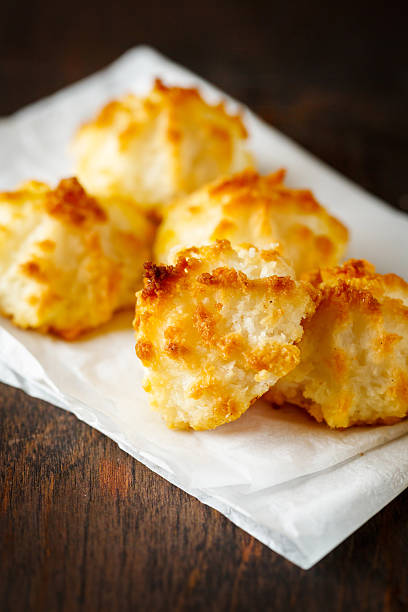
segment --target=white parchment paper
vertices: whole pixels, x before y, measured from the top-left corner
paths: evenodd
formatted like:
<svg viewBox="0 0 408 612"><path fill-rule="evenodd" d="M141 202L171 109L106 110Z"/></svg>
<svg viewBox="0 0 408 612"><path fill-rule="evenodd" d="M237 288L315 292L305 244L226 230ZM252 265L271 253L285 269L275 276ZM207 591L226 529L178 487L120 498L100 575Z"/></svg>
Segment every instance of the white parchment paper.
<svg viewBox="0 0 408 612"><path fill-rule="evenodd" d="M123 313L98 331L72 343L15 328L9 321L0 318L0 380L70 411L117 442L121 448L170 481L220 512L274 550L305 569L313 565L408 486L408 421L389 427L355 428L342 432L333 432L313 422L300 411L290 408L275 410L259 402L237 421L211 432L179 432L167 430L157 414L151 412L141 385L143 371L135 356L130 313ZM128 91L146 93L157 75L170 84L199 85L207 98L215 101L226 97L207 83L146 47L140 47L128 52L110 67L0 122L0 189L11 188L24 179L34 178L53 182L73 172L66 149L76 125L89 117L106 101ZM408 270L408 218L387 206L337 174L245 110L245 118L251 135L251 146L263 171L271 171L283 166L289 169L288 184L312 188L319 199L352 229L352 240L348 255L364 257L373 261L381 271L393 271L405 277ZM228 100L232 110L237 103Z"/></svg>

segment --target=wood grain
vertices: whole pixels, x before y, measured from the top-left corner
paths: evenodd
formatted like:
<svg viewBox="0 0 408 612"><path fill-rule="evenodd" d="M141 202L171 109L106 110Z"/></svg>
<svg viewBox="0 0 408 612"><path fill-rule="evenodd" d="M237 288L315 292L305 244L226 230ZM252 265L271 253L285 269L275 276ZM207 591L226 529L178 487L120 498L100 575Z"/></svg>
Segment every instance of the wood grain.
<svg viewBox="0 0 408 612"><path fill-rule="evenodd" d="M124 453L112 442L71 415L9 387L0 384L0 611L150 610L330 610L408 610L408 491L398 498L314 568L305 573L232 525L228 520L166 482ZM286 3L233 1L197 3L119 3L74 1L69 4L33 1L26 5L5 0L0 25L0 116L97 70L134 44L150 43L251 106L259 114L334 167L395 206L408 209L407 162L407 50L403 3L390 8L381 3L353 3L352 9L331 11L329 3Z"/></svg>

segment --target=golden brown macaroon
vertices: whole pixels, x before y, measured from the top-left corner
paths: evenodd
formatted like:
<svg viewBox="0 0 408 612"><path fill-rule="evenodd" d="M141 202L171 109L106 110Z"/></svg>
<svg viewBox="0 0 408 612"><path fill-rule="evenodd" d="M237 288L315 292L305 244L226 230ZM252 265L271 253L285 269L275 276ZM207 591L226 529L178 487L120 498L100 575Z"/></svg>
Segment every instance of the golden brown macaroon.
<svg viewBox="0 0 408 612"><path fill-rule="evenodd" d="M96 200L88 195L75 178L61 180L56 189L35 181L24 183L17 191L0 193L0 311L20 327L53 332L67 339L73 339L82 332L108 321L117 309L134 306L134 295L141 283L144 261L149 257L153 233L153 225L144 212L136 209L133 202L118 198Z"/></svg>
<svg viewBox="0 0 408 612"><path fill-rule="evenodd" d="M165 86L160 80L156 80L153 88L148 96L144 98L129 94L106 105L92 121L82 126L76 134L73 145L79 179L91 194L119 194L134 198L139 204L149 208L164 204L174 197L188 193L220 175L241 170L252 164L252 159L245 146L247 132L240 117L228 114L223 104L211 106L203 100L198 90Z"/></svg>
<svg viewBox="0 0 408 612"><path fill-rule="evenodd" d="M267 395L267 399L277 404L288 402L304 407L317 421L325 421L331 428L343 428L359 424L393 423L408 415L408 284L395 274L376 275L374 265L362 260L351 260L340 267L325 269L310 275L310 280L320 293L319 302L316 312L304 325L305 333L300 343L301 361L295 369L279 381Z"/></svg>
<svg viewBox="0 0 408 612"><path fill-rule="evenodd" d="M247 170L229 178L218 180L175 202L166 210L164 220L158 232L154 248L156 262L171 263L172 254L181 248L206 244L219 239L227 239L233 244L249 243L265 249L279 243L282 255L292 264L298 276L316 267L337 264L347 245L348 235L346 228L317 202L310 191L289 189L283 185L284 170L263 177L251 170Z"/></svg>
<svg viewBox="0 0 408 612"><path fill-rule="evenodd" d="M213 245L190 249L180 253L174 266L147 264L144 289L137 294L136 314L134 324L136 332L136 353L148 370L144 387L150 394L151 407L162 414L168 426L175 428L211 429L236 419L244 413L254 401L298 363L299 351L296 345L303 333L302 320L314 310L314 291L310 284L294 280L294 272L275 250L261 251L250 245L233 250L228 241L219 241Z"/></svg>

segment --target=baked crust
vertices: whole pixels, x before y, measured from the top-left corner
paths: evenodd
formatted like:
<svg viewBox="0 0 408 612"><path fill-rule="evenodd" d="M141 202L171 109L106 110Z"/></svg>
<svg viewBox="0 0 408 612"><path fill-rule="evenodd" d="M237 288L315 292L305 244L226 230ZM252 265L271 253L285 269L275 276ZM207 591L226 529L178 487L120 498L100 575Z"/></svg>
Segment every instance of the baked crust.
<svg viewBox="0 0 408 612"><path fill-rule="evenodd" d="M319 204L309 190L288 189L283 183L285 172L281 170L273 174L262 176L252 170L247 170L230 177L217 180L186 197L177 200L166 210L164 220L159 230L154 248L155 258L158 262L169 263L178 250L194 245L201 245L220 239L227 239L234 245L249 243L265 249L270 248L278 243L282 254L293 266L298 276L321 265L337 264L347 245L348 233L345 227Z"/></svg>
<svg viewBox="0 0 408 612"><path fill-rule="evenodd" d="M297 365L299 352L296 345L303 333L301 321L313 312L315 292L311 285L294 279L294 272L275 250L261 251L251 246L233 249L228 241L218 241L212 245L192 248L179 253L175 265L163 265L147 264L143 290L138 292L134 325L136 332L136 353L146 367L145 389L149 392L152 407L162 414L168 425L175 428L211 429L236 419L275 382Z"/></svg>
<svg viewBox="0 0 408 612"><path fill-rule="evenodd" d="M316 420L326 422L332 428L343 428L356 425L385 423L390 425L408 415L408 284L401 278L393 274L378 275L373 265L363 260L350 260L342 266L318 271L309 275L309 280L320 293L316 312L304 325L305 333L299 345L300 353L300 363L293 371L279 381L267 394L267 399L277 404L288 402L304 407Z"/></svg>
<svg viewBox="0 0 408 612"><path fill-rule="evenodd" d="M147 207L161 206L173 198L189 192L222 174L239 171L253 163L252 158L245 147L247 132L240 116L228 114L223 103L212 106L204 101L198 90L178 87L167 87L157 78L150 93L145 99L130 93L106 105L93 120L83 125L76 134L72 149L76 160L78 176L89 192L96 194L118 194L133 198L141 205Z"/></svg>
<svg viewBox="0 0 408 612"><path fill-rule="evenodd" d="M109 320L115 310L134 306L134 294L141 282L144 260L149 257L154 227L144 212L135 208L134 203L122 198L96 199L88 195L75 177L60 181L55 189L36 181L25 182L17 191L0 193L0 311L20 327L55 333L66 339L73 339L83 332Z"/></svg>

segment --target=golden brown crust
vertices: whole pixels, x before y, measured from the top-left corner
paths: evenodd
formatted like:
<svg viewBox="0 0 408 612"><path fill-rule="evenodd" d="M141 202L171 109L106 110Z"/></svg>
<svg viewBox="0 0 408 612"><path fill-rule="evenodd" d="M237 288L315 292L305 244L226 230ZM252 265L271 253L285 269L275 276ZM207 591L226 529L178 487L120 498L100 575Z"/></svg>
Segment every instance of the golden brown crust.
<svg viewBox="0 0 408 612"><path fill-rule="evenodd" d="M280 404L286 401L302 406L317 420L327 422L331 427L340 428L365 424L392 423L408 415L408 283L395 275L381 275L376 273L373 265L363 260L351 260L336 268L321 269L309 275L309 280L319 292L316 312L304 325L305 332L300 345L301 357L299 365L272 388L267 395L271 402Z"/></svg>
<svg viewBox="0 0 408 612"><path fill-rule="evenodd" d="M179 277L174 266L160 266L156 265L151 262L146 262L144 265L145 276L144 277L144 286L142 296L144 300L152 299L156 297L165 290L165 286L171 277Z"/></svg>
<svg viewBox="0 0 408 612"><path fill-rule="evenodd" d="M164 221L159 230L155 246L156 261L168 263L177 251L193 244L200 245L220 239L227 239L233 244L251 243L260 248L268 248L279 243L280 251L293 265L297 274L301 275L320 265L337 263L345 248L348 240L348 233L345 227L319 204L310 191L289 189L282 184L284 173L283 169L269 176L261 176L253 170L247 170L229 177L220 179L184 198L175 201L166 211Z"/></svg>
<svg viewBox="0 0 408 612"><path fill-rule="evenodd" d="M49 214L58 218L63 222L80 226L87 222L104 222L108 219L106 214L94 198L88 195L75 177L61 180L55 189L48 192L45 201L45 206L46 210Z"/></svg>
<svg viewBox="0 0 408 612"><path fill-rule="evenodd" d="M331 281L336 284L339 279L348 280L358 278L365 278L371 275L375 272L375 267L370 262L363 260L350 259L340 266L325 268L324 267L311 271L306 277L307 280L317 287L323 282L328 284Z"/></svg>
<svg viewBox="0 0 408 612"><path fill-rule="evenodd" d="M295 346L302 334L301 320L314 310L315 291L310 285L294 280L292 270L277 253L261 252L250 245L234 251L228 241L218 241L212 245L181 251L174 265L158 266L150 263L145 266L144 288L138 293L134 325L136 333L136 353L148 369L145 388L151 395L152 406L164 415L168 426L182 428L209 429L238 418L274 381L295 366L299 357L299 349Z"/></svg>
<svg viewBox="0 0 408 612"><path fill-rule="evenodd" d="M20 270L22 274L39 282L44 283L48 281L46 273L41 268L39 261L28 261L20 264Z"/></svg>
<svg viewBox="0 0 408 612"><path fill-rule="evenodd" d="M171 104L177 107L183 106L187 102L192 101L196 103L202 104L202 98L198 88L185 88L174 86L166 86L160 78L155 78L153 92L159 94ZM240 114L233 115L227 112L224 101L214 105L211 107L222 114L227 122L233 121L236 125L242 138L246 138L248 135L247 131ZM218 135L222 138L228 138L228 133L214 124L213 129L214 133L218 131Z"/></svg>
<svg viewBox="0 0 408 612"><path fill-rule="evenodd" d="M54 251L56 247L56 246L55 242L51 240L46 239L38 242L37 245L40 249L48 253L50 253Z"/></svg>
<svg viewBox="0 0 408 612"><path fill-rule="evenodd" d="M143 212L137 210L134 205L118 198L111 200L97 200L86 193L76 178L63 179L55 189L50 189L47 185L33 181L25 183L17 191L0 193L0 219L5 230L0 235L0 311L17 325L23 328L53 333L69 340L109 320L115 311L134 305L134 293L141 281L143 262L149 255L154 229L153 225Z"/></svg>
<svg viewBox="0 0 408 612"><path fill-rule="evenodd" d="M157 112L157 104L159 99L163 105L164 104L178 108L190 103L199 104L203 104L203 100L198 88L186 88L175 86L166 86L161 79L156 78L151 92L149 97L143 100L143 105L146 112L152 115ZM121 99L109 101L99 112L94 120L84 123L81 127L92 126L104 128L114 125L118 112L125 110L132 115L132 104L138 103L139 99L133 94L128 94ZM208 107L216 110L223 115L227 122L233 121L239 130L241 137L246 138L248 134L240 114L233 115L227 112L224 101ZM168 128L168 134L171 140L179 141L181 134L180 130L176 126ZM228 137L225 131L214 125L214 132L219 129L219 135L223 138ZM138 124L133 123L133 128ZM130 136L130 132L126 132L128 136ZM122 131L122 138L125 133Z"/></svg>

